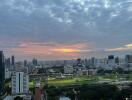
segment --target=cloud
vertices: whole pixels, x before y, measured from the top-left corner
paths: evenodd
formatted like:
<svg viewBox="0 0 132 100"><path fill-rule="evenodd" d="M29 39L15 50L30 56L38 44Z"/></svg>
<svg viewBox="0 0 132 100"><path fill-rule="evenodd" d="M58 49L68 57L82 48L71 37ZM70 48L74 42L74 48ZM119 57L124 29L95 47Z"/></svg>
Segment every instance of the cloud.
<svg viewBox="0 0 132 100"><path fill-rule="evenodd" d="M130 47L132 47L132 44L126 44L128 45L124 45L129 48Z"/></svg>
<svg viewBox="0 0 132 100"><path fill-rule="evenodd" d="M10 11L15 11L13 10L23 12L27 14L28 15L32 14L36 9L35 6L34 2L33 2L29 0L18 0L20 1L14 0L5 0L5 5L8 6Z"/></svg>
<svg viewBox="0 0 132 100"><path fill-rule="evenodd" d="M48 57L52 54L51 51L58 54L58 53L62 55L62 51L65 51L66 56L73 53L78 54L82 56L88 55L92 52L96 52L101 51L102 56L104 51L107 47L106 51L123 51L126 53L131 50L130 45L126 46L121 45L124 44L131 43L132 34L132 27L131 29L132 23L132 0L1 0L0 5L0 40L3 41L17 42L15 43L9 43L6 45L1 45L1 48L11 51L8 49L11 48L12 52L15 53L14 51L20 51L18 55L21 55L21 51L27 55L32 53L35 55L43 55L43 54ZM82 45L83 42L88 43L93 43L96 45L92 48L83 47L78 49L75 44L80 47L79 42ZM27 42L21 43L21 41L29 41L28 44ZM56 43L49 43L49 41L53 41ZM34 47L39 49L35 51ZM30 41L34 41L32 44ZM116 46L118 48L112 48ZM46 50L46 53L42 52ZM40 54L37 52L39 50Z"/></svg>
<svg viewBox="0 0 132 100"><path fill-rule="evenodd" d="M122 47L115 48L109 49L104 50L110 52L115 51L119 51L117 52L124 51L131 51L132 49L132 44L128 44Z"/></svg>
<svg viewBox="0 0 132 100"><path fill-rule="evenodd" d="M24 56L25 58L32 57L32 58L34 57L46 59L54 59L58 58L63 59L61 58L66 59L64 58L69 59L67 58L71 59L74 58L79 57L81 52L89 52L88 50L84 50L90 48L90 45L86 43L70 43L72 44L64 43L66 44L62 43L48 42L43 43L35 42L22 42L20 43L15 47L9 48L7 48L10 53L17 55L18 58Z"/></svg>

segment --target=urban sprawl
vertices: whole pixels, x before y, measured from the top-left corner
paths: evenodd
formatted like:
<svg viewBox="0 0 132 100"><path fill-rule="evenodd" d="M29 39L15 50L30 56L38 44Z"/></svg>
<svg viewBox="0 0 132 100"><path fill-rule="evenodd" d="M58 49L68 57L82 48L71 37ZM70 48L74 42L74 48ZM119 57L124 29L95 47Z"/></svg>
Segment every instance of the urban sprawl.
<svg viewBox="0 0 132 100"><path fill-rule="evenodd" d="M46 61L40 61L34 57L32 61L25 60L23 61L16 61L16 59L14 55L8 58L5 57L3 51L0 51L0 100L95 100L91 95L83 94L83 90L87 92L87 90L91 91L95 86L98 91L98 85L103 86L102 88L113 86L115 86L116 87L118 91L130 90L130 87L132 87L132 54L124 55L124 57L118 57L115 55L108 55L108 57L99 59L95 58L97 57L92 57L88 59L82 59L80 58L72 60L68 60ZM122 95L124 93L121 94L123 99L119 99L122 100L131 100L132 92L132 91L125 95L126 94ZM112 94L105 98L111 98L107 100L118 100L112 98L117 98L119 97L114 96L114 91L112 96ZM100 99L96 99L97 100L105 100L107 99L103 99L100 95ZM91 98L92 99L87 99L87 97ZM111 89L110 87L108 90ZM84 86L85 88L82 87Z"/></svg>

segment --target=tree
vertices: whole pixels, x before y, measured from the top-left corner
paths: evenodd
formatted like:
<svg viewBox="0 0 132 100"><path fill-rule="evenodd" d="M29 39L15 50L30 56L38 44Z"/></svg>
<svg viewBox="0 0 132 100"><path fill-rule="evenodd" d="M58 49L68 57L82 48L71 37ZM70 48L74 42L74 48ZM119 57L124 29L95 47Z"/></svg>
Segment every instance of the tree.
<svg viewBox="0 0 132 100"><path fill-rule="evenodd" d="M23 98L19 96L18 96L13 99L15 100L23 100Z"/></svg>

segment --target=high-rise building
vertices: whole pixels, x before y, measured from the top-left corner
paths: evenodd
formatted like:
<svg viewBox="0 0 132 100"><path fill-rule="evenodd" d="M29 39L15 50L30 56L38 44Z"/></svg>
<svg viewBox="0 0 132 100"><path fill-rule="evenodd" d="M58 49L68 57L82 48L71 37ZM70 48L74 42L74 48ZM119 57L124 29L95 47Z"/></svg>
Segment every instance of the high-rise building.
<svg viewBox="0 0 132 100"><path fill-rule="evenodd" d="M90 65L93 67L95 67L96 61L95 57L92 57L90 61Z"/></svg>
<svg viewBox="0 0 132 100"><path fill-rule="evenodd" d="M37 59L34 58L32 61L33 65L36 66L38 65Z"/></svg>
<svg viewBox="0 0 132 100"><path fill-rule="evenodd" d="M65 66L64 67L64 73L67 74L71 74L75 71L74 70L73 66L67 65Z"/></svg>
<svg viewBox="0 0 132 100"><path fill-rule="evenodd" d="M83 67L83 64L81 59L79 58L76 60L75 67Z"/></svg>
<svg viewBox="0 0 132 100"><path fill-rule="evenodd" d="M120 61L118 57L115 58L115 62L118 66L119 65Z"/></svg>
<svg viewBox="0 0 132 100"><path fill-rule="evenodd" d="M14 54L11 58L11 65L14 66L15 66L15 59Z"/></svg>
<svg viewBox="0 0 132 100"><path fill-rule="evenodd" d="M109 55L108 58L108 67L112 67L111 68L115 67L115 60L114 55Z"/></svg>
<svg viewBox="0 0 132 100"><path fill-rule="evenodd" d="M22 72L18 71L20 72L14 72L12 76L12 94L27 94L29 90L29 86L28 85L29 81L29 77L27 73Z"/></svg>
<svg viewBox="0 0 132 100"><path fill-rule="evenodd" d="M24 60L24 66L27 66L27 60Z"/></svg>
<svg viewBox="0 0 132 100"><path fill-rule="evenodd" d="M4 57L3 51L0 51L0 94L3 90L5 77L5 70Z"/></svg>
<svg viewBox="0 0 132 100"><path fill-rule="evenodd" d="M6 58L8 59L5 59L5 66L6 68L10 68L11 65L10 58Z"/></svg>
<svg viewBox="0 0 132 100"><path fill-rule="evenodd" d="M132 68L132 55L126 55L125 59L126 67L130 68L131 66Z"/></svg>
<svg viewBox="0 0 132 100"><path fill-rule="evenodd" d="M132 55L126 55L125 60L127 63L132 63Z"/></svg>
<svg viewBox="0 0 132 100"><path fill-rule="evenodd" d="M109 60L113 59L112 60L114 59L114 55L109 55L108 57L108 61Z"/></svg>

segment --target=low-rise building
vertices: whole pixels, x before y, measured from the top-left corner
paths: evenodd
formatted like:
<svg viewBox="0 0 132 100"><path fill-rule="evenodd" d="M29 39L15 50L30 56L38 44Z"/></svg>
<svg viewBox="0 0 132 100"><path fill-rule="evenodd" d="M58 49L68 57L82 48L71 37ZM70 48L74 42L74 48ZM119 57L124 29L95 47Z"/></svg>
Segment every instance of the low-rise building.
<svg viewBox="0 0 132 100"><path fill-rule="evenodd" d="M3 98L3 100L13 100L13 96L5 96L7 97Z"/></svg>
<svg viewBox="0 0 132 100"><path fill-rule="evenodd" d="M7 68L5 68L5 79L7 79L11 78L11 70L10 70Z"/></svg>
<svg viewBox="0 0 132 100"><path fill-rule="evenodd" d="M64 67L64 73L67 74L71 74L75 71L74 70L73 66L69 65L65 66Z"/></svg>

